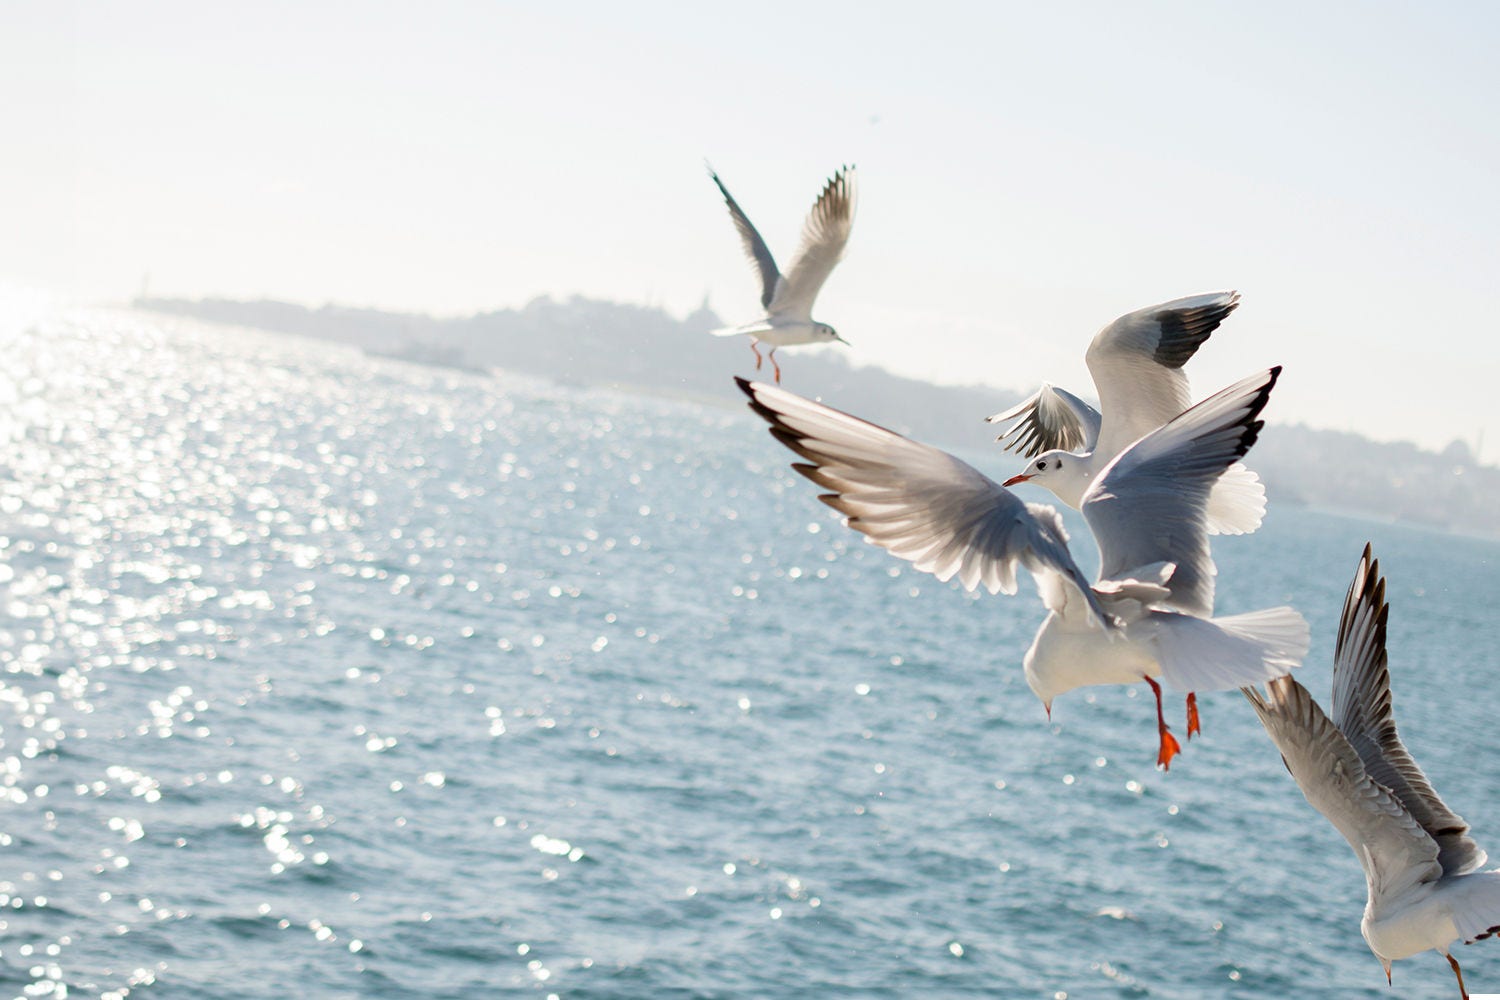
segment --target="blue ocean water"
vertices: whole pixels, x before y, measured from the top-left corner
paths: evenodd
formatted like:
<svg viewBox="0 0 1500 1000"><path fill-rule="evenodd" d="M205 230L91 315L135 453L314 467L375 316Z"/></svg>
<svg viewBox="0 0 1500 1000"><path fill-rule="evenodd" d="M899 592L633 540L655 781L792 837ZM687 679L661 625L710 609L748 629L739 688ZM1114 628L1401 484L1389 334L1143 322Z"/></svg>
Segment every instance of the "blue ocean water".
<svg viewBox="0 0 1500 1000"><path fill-rule="evenodd" d="M1394 993L1359 935L1364 883L1353 853L1301 797L1239 694L1203 696L1204 730L1166 774L1156 772L1153 709L1145 686L1078 691L1059 699L1049 724L1018 667L1042 612L1027 582L1019 598L976 597L917 573L843 528L727 384L723 406L461 373L374 359L334 346L120 312L58 310L0 321L0 856L0 994L21 997L532 997L549 998L1448 996L1455 990L1445 961L1431 953L1396 964ZM1326 702L1335 615L1364 541L1372 540L1391 581L1393 678L1401 731L1443 796L1499 851L1500 799L1495 796L1499 545L1275 505L1261 533L1217 543L1224 613L1290 601L1312 621L1315 647L1300 677ZM1471 989L1500 991L1500 946L1459 948ZM999 474L1015 461L996 453L966 456Z"/></svg>

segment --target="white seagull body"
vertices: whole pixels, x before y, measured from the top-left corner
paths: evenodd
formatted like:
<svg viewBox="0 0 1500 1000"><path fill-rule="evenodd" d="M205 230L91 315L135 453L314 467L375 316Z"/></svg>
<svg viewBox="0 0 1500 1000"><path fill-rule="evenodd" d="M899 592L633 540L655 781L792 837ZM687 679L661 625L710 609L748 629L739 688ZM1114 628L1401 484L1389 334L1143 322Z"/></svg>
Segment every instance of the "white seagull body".
<svg viewBox="0 0 1500 1000"><path fill-rule="evenodd" d="M1094 336L1085 357L1101 403L1098 412L1070 392L1046 383L1033 395L1013 408L986 418L991 422L1013 422L999 437L1006 449L1037 458L1015 482L1034 478L1034 473L1050 466L1054 474L1039 482L1070 506L1078 509L1093 479L1127 446L1186 410L1191 402L1189 383L1181 368L1239 303L1239 294L1232 291L1184 298L1141 309L1118 318ZM1216 481L1208 508L1209 534L1242 534L1256 530L1266 510L1264 490L1256 474L1237 463Z"/></svg>
<svg viewBox="0 0 1500 1000"><path fill-rule="evenodd" d="M1146 681L1156 693L1161 766L1179 750L1162 717L1158 677L1185 691L1226 689L1280 676L1300 663L1308 645L1306 622L1289 607L1211 620L1214 574L1202 521L1212 483L1252 445L1262 423L1257 418L1280 371L1273 368L1225 389L1129 447L1097 480L1083 501L1083 513L1100 546L1101 568L1092 586L1071 557L1060 517L1052 507L1027 503L955 457L829 407L763 384L737 380L776 438L806 460L792 468L830 492L819 498L847 516L850 528L943 581L957 576L965 588L1015 593L1017 567L1031 571L1049 613L1024 660L1027 683L1049 709L1054 696L1082 685ZM1196 720L1190 699L1190 730Z"/></svg>
<svg viewBox="0 0 1500 1000"><path fill-rule="evenodd" d="M758 371L763 361L756 345L759 341L773 345L769 355L778 385L781 371L774 357L778 347L835 341L847 343L831 326L812 319L811 311L818 292L844 254L852 227L856 201L854 167L845 167L828 180L804 223L801 242L787 274L781 274L767 245L711 166L709 173L723 195L746 254L756 268L762 283L761 303L767 315L748 324L713 331L718 336L749 335Z"/></svg>
<svg viewBox="0 0 1500 1000"><path fill-rule="evenodd" d="M1488 855L1468 836L1469 826L1442 802L1400 740L1393 717L1386 647L1387 607L1384 582L1367 546L1345 601L1338 634L1333 673L1332 719L1290 676L1271 681L1264 696L1251 688L1245 691L1287 767L1308 800L1349 841L1365 872L1368 894L1360 930L1390 978L1391 962L1431 949L1446 956L1464 997L1468 997L1459 965L1449 951L1455 942L1472 943L1500 932L1500 869L1483 871Z"/></svg>

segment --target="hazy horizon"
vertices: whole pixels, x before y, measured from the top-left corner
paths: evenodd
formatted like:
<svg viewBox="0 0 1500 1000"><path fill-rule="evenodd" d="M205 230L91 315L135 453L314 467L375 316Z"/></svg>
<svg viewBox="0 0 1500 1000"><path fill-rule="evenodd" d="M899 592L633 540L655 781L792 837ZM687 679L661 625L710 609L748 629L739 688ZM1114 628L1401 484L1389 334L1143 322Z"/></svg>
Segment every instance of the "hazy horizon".
<svg viewBox="0 0 1500 1000"><path fill-rule="evenodd" d="M1200 394L1272 362L1286 365L1275 419L1440 447L1486 433L1500 357L1490 346L1487 291L1500 267L1499 137L1485 124L1500 75L1488 52L1500 11L1473 3L1414 9L1395 4L1000 7L764 6L755 20L713 11L585 4L564 14L453 1L411 16L344 3L231 11L168 1L130 8L75 2L0 11L0 122L24 140L0 166L0 278L91 300L127 301L143 290L159 296L255 298L447 315L520 307L541 294L657 305L680 317L705 299L731 323L755 316L757 288L702 159L709 158L784 263L819 184L843 162L858 163L862 195L849 255L826 286L816 312L852 341L848 359L930 381L1022 388L1046 380L1092 395L1082 353L1092 333L1119 313L1182 295L1235 287L1245 303L1192 364Z"/></svg>

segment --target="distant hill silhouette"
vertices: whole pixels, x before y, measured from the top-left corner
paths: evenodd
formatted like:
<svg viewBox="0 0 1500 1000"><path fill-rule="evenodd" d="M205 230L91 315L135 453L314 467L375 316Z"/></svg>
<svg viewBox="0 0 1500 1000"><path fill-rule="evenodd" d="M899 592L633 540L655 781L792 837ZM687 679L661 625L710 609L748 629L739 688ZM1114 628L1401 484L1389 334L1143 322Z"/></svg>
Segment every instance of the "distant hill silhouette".
<svg viewBox="0 0 1500 1000"><path fill-rule="evenodd" d="M739 404L729 375L756 375L746 338L715 338L708 333L723 324L706 306L679 320L660 309L579 298L559 301L543 297L519 308L450 319L334 306L314 308L274 301L137 299L136 308L356 345L369 353L472 370L509 369L572 383L612 385ZM1500 537L1500 468L1477 465L1467 445L1457 440L1441 452L1424 451L1413 444L1376 442L1351 433L1269 424L1250 458L1275 502L1307 505L1474 534ZM873 366L855 367L840 347L784 351L785 386L922 440L952 448L984 450L984 467L992 473L1020 467L1020 460L993 446L995 431L982 417L1019 401L1023 392L986 386L943 386L899 376ZM770 365L759 374L770 381Z"/></svg>

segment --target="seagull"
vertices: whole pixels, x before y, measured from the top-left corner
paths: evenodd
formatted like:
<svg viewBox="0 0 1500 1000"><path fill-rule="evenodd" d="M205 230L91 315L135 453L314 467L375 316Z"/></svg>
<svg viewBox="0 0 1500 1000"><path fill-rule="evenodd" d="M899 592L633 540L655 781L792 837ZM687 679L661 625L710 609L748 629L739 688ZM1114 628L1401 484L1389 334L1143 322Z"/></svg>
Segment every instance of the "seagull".
<svg viewBox="0 0 1500 1000"><path fill-rule="evenodd" d="M1461 970L1449 947L1461 939L1465 945L1500 933L1500 868L1483 871L1488 856L1469 835L1469 825L1442 802L1399 738L1393 716L1386 646L1387 606L1384 580L1367 544L1347 594L1337 634L1331 720L1298 682L1288 676L1269 682L1265 696L1248 687L1245 692L1308 802L1328 819L1350 843L1365 872L1368 895L1360 930L1390 980L1392 962L1432 948L1444 956L1453 970L1464 1000L1469 1000Z"/></svg>
<svg viewBox="0 0 1500 1000"><path fill-rule="evenodd" d="M1068 391L1045 382L1035 394L1010 409L986 418L991 423L1012 422L998 438L1006 448L1035 459L1024 472L1004 485L1028 481L1047 488L1070 507L1078 508L1092 480L1128 445L1184 411L1192 401L1188 381L1181 368L1240 302L1238 292L1228 291L1178 299L1132 312L1116 319L1095 336L1085 356L1100 402L1099 412ZM1208 513L1209 534L1244 534L1258 529L1265 511L1264 488L1255 474L1237 463L1219 478L1212 493Z"/></svg>
<svg viewBox="0 0 1500 1000"><path fill-rule="evenodd" d="M812 320L811 311L815 298L835 266L843 257L852 227L856 201L855 172L852 166L843 167L828 180L804 223L801 243L787 274L781 274L767 245L711 166L708 173L722 193L747 256L755 266L762 282L761 305L766 311L765 317L747 324L713 331L717 336L749 335L757 371L761 369L762 359L757 342L772 344L769 355L778 385L782 374L774 356L777 347L834 341L848 344L830 325Z"/></svg>
<svg viewBox="0 0 1500 1000"><path fill-rule="evenodd" d="M1050 715L1053 698L1080 685L1146 682L1156 697L1160 765L1165 770L1180 747L1163 718L1159 678L1184 691L1228 689L1282 675L1299 664L1308 646L1307 624L1294 609L1278 608L1212 619L1214 577L1203 521L1213 481L1253 445L1262 423L1257 419L1281 370L1273 368L1240 381L1171 420L1121 453L1090 487L1081 508L1099 546L1102 566L1091 585L1073 560L1060 517L1053 507L1029 503L953 456L837 410L768 385L736 379L777 440L806 460L791 467L829 492L819 497L871 542L944 581L957 577L965 589L1015 593L1017 567L1030 571L1048 613L1023 661L1027 682ZM1197 730L1196 703L1189 694L1189 731Z"/></svg>

